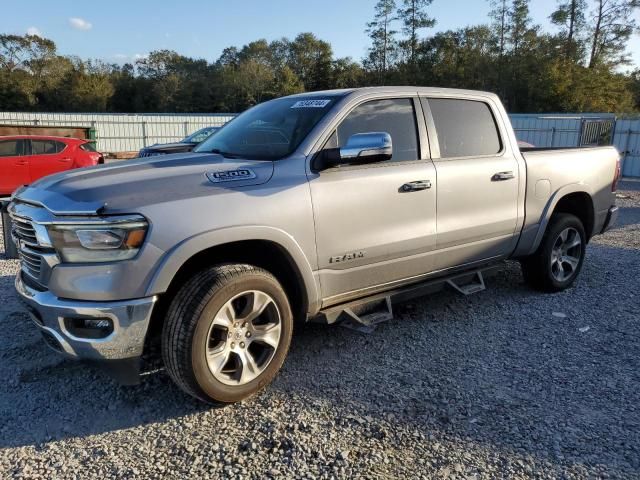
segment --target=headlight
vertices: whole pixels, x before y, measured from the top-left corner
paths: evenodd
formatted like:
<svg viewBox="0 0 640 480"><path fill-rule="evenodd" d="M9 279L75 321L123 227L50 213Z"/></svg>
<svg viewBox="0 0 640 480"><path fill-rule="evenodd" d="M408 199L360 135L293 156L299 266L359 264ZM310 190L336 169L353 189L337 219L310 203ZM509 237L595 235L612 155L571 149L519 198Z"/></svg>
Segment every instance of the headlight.
<svg viewBox="0 0 640 480"><path fill-rule="evenodd" d="M63 262L75 263L96 262L110 262L131 259L137 254L144 241L148 226L144 220L136 221L120 222L116 221L112 223L100 224L86 223L49 225L48 230L52 244Z"/></svg>

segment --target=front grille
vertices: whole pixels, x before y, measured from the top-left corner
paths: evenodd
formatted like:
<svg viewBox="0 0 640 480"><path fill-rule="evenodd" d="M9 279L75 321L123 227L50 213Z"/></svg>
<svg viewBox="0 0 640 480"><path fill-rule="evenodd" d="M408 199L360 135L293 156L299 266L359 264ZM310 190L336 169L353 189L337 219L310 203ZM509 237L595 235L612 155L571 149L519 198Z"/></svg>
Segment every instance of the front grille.
<svg viewBox="0 0 640 480"><path fill-rule="evenodd" d="M12 233L18 240L22 240L26 244L32 246L38 246L38 242L35 230L31 222L24 218L16 216L12 216ZM17 243L18 247L21 244Z"/></svg>
<svg viewBox="0 0 640 480"><path fill-rule="evenodd" d="M12 235L17 247L23 273L41 285L41 279L44 260L42 255L52 254L53 250L51 248L40 246L35 227L30 219L16 215L11 215L12 221Z"/></svg>
<svg viewBox="0 0 640 480"><path fill-rule="evenodd" d="M35 278L39 278L41 272L42 264L42 258L38 252L27 247L23 247L18 250L20 259L21 259L23 269L26 269L27 273Z"/></svg>

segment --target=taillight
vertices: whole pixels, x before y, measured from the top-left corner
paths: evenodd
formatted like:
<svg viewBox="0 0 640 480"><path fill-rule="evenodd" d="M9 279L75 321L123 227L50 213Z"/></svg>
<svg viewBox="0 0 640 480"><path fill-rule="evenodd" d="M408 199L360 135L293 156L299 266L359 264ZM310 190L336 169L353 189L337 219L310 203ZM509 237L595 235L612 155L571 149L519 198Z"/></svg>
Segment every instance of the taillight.
<svg viewBox="0 0 640 480"><path fill-rule="evenodd" d="M613 181L611 189L612 192L616 192L617 190L618 183L621 176L621 164L619 156L616 161L616 165L615 170Z"/></svg>

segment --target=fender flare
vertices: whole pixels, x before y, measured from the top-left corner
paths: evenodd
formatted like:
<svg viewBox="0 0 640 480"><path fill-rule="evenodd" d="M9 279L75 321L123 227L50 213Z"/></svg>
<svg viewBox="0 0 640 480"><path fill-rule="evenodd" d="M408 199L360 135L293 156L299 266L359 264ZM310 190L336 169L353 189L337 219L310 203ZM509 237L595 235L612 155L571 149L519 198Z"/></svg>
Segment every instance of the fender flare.
<svg viewBox="0 0 640 480"><path fill-rule="evenodd" d="M190 258L199 253L210 248L239 241L256 240L268 241L274 243L280 247L289 255L300 275L307 298L309 311L314 311L320 300L319 287L316 283L312 268L301 247L293 237L284 231L273 227L259 226L237 226L205 232L186 239L167 252L156 269L147 288L146 294L147 296L165 292L178 271Z"/></svg>
<svg viewBox="0 0 640 480"><path fill-rule="evenodd" d="M540 218L537 232L531 249L529 253L532 254L537 250L541 242L551 217L559 201L566 196L573 193L586 193L591 198L593 198L593 192L589 185L584 183L575 183L573 184L566 185L555 191L547 203Z"/></svg>

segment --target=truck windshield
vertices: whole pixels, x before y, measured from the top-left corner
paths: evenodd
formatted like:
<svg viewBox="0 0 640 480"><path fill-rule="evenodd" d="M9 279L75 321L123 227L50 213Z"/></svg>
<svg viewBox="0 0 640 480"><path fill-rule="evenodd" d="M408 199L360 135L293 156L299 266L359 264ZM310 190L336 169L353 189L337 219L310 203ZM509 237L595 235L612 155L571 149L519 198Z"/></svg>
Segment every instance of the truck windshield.
<svg viewBox="0 0 640 480"><path fill-rule="evenodd" d="M287 97L270 101L256 106L243 113L195 148L194 152L214 152L229 157L236 157L260 160L278 160L291 154L314 127L326 114L340 97L333 95L317 96Z"/></svg>

